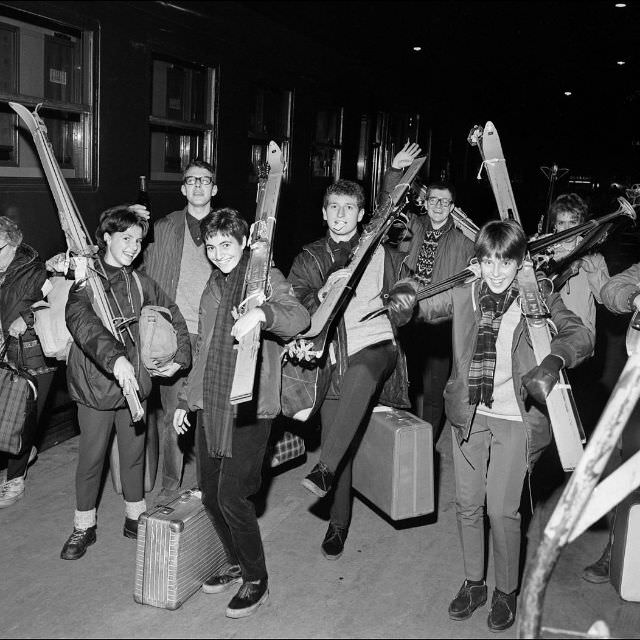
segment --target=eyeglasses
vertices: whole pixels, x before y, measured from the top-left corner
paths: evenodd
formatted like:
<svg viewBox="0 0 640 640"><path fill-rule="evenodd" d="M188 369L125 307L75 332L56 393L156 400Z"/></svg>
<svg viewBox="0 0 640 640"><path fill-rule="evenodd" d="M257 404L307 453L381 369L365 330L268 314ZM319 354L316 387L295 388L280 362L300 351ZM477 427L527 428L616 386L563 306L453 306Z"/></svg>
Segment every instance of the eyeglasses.
<svg viewBox="0 0 640 640"><path fill-rule="evenodd" d="M200 177L194 176L188 176L183 180L184 184L192 186L198 183L204 186L207 186L213 183L213 179L211 176L204 176Z"/></svg>
<svg viewBox="0 0 640 640"><path fill-rule="evenodd" d="M436 206L440 203L444 207L446 207L450 205L452 201L451 199L445 198L430 197L425 201L431 206Z"/></svg>

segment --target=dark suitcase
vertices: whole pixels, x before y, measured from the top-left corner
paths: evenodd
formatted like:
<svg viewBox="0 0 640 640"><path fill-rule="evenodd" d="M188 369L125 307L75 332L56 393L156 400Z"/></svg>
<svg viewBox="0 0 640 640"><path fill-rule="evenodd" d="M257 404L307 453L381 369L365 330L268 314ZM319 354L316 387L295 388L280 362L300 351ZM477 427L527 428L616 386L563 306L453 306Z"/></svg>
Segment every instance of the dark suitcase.
<svg viewBox="0 0 640 640"><path fill-rule="evenodd" d="M616 510L610 564L610 580L622 599L632 602L640 602L640 491L635 491L619 504Z"/></svg>
<svg viewBox="0 0 640 640"><path fill-rule="evenodd" d="M202 586L203 582L228 565L226 554L212 523L205 511L199 490L185 491L181 496L164 505L144 513L139 517L136 558L136 572L134 590L134 600L139 603L169 609L177 609Z"/></svg>
<svg viewBox="0 0 640 640"><path fill-rule="evenodd" d="M433 437L431 425L406 411L376 406L353 461L353 487L393 520L409 518L432 513L434 509L434 484Z"/></svg>

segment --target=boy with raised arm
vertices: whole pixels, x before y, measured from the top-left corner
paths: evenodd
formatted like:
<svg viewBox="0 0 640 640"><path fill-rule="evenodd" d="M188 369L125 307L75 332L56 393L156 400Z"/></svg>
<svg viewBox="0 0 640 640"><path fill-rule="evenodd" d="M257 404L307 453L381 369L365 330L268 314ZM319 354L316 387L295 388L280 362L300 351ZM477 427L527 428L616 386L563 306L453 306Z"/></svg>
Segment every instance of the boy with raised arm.
<svg viewBox="0 0 640 640"><path fill-rule="evenodd" d="M589 356L593 349L593 337L575 314L567 310L558 294L549 295L546 302L557 332L551 342L551 353L537 366L518 299L519 292L516 277L525 255L527 240L520 225L513 221L492 221L482 227L475 243L475 256L480 264L473 267L480 279L419 302L418 320L431 322L453 318L453 368L444 394L446 415L452 427L454 468L456 483L456 509L464 563L465 579L458 593L449 606L449 616L454 620L465 620L487 600L484 530L485 505L491 528L496 583L487 624L492 631L502 631L514 624L516 611L516 593L519 583L520 524L519 505L525 477L551 440L550 424L545 409L545 399L557 381L561 367L573 367Z"/></svg>
<svg viewBox="0 0 640 640"><path fill-rule="evenodd" d="M347 306L342 317L331 331L328 364L331 368L331 384L320 410L322 425L322 442L320 460L303 481L303 486L321 498L333 490L330 523L321 548L323 555L330 560L336 560L342 555L351 517L352 458L353 452L350 447L359 429L367 424L376 401L400 408L409 407L404 356L400 353L395 334L395 327L407 323L413 310L410 302L402 307L402 299L389 304L390 315L381 315L365 322L359 322L364 315L383 306L383 296L395 282L403 255L385 245L376 249ZM328 230L327 235L304 247L293 263L289 277L297 297L312 314L334 284L351 273L344 268L359 238L358 225L364 217L364 193L361 186L351 181L340 180L326 188L322 211Z"/></svg>

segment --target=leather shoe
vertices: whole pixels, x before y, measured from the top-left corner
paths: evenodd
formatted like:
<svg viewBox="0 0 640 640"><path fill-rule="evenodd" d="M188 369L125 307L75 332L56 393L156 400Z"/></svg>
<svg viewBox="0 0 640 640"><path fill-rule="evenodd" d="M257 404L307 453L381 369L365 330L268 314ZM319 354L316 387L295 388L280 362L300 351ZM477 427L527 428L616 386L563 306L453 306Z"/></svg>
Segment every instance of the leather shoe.
<svg viewBox="0 0 640 640"><path fill-rule="evenodd" d="M322 498L330 491L333 481L333 474L324 463L318 462L313 468L311 472L302 480L302 485L317 496Z"/></svg>
<svg viewBox="0 0 640 640"><path fill-rule="evenodd" d="M487 600L487 587L484 583L480 585L470 584L469 580L465 580L454 600L450 604L448 609L449 617L453 620L460 621L468 619L477 608L485 604Z"/></svg>
<svg viewBox="0 0 640 640"><path fill-rule="evenodd" d="M75 560L80 558L86 553L87 547L95 543L97 538L96 533L97 526L95 525L86 529L80 529L74 528L72 533L63 546L60 557L66 560Z"/></svg>
<svg viewBox="0 0 640 640"><path fill-rule="evenodd" d="M491 609L487 621L488 626L491 631L502 631L512 626L515 621L516 607L516 593L515 591L508 594L494 588L492 599Z"/></svg>
<svg viewBox="0 0 640 640"><path fill-rule="evenodd" d="M611 546L608 542L601 557L594 563L588 566L584 569L582 577L585 580L592 583L604 583L609 581L610 571L610 558Z"/></svg>
<svg viewBox="0 0 640 640"><path fill-rule="evenodd" d="M125 516L125 520L123 530L123 535L128 538L133 539L137 539L138 525L138 520L126 517Z"/></svg>
<svg viewBox="0 0 640 640"><path fill-rule="evenodd" d="M258 583L248 582L244 582L235 596L230 602L226 610L226 616L232 618L239 618L246 617L252 614L267 600L269 595L267 578L263 578Z"/></svg>
<svg viewBox="0 0 640 640"><path fill-rule="evenodd" d="M322 554L329 560L337 560L343 554L344 546L348 531L348 528L334 525L331 521L321 547Z"/></svg>
<svg viewBox="0 0 640 640"><path fill-rule="evenodd" d="M224 572L214 575L203 583L202 588L203 592L210 594L220 593L228 589L233 585L242 581L241 569L239 565L233 565L227 568Z"/></svg>

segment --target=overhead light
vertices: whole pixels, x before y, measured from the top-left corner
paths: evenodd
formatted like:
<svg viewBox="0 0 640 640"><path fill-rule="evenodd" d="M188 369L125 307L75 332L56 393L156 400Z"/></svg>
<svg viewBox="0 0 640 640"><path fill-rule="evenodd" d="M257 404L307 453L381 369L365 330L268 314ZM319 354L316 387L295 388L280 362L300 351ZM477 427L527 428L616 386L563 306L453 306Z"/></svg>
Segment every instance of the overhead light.
<svg viewBox="0 0 640 640"><path fill-rule="evenodd" d="M616 3L615 6L617 8L625 8L627 6L626 3Z"/></svg>
<svg viewBox="0 0 640 640"><path fill-rule="evenodd" d="M419 52L423 49L422 48L421 46L414 46L412 51Z"/></svg>
<svg viewBox="0 0 640 640"><path fill-rule="evenodd" d="M564 94L566 96L571 96L572 94L572 92L570 91L565 91Z"/></svg>
<svg viewBox="0 0 640 640"><path fill-rule="evenodd" d="M617 63L617 65L622 66L626 64L626 61L622 60L618 60Z"/></svg>

